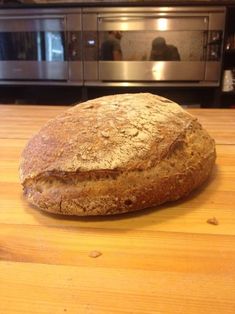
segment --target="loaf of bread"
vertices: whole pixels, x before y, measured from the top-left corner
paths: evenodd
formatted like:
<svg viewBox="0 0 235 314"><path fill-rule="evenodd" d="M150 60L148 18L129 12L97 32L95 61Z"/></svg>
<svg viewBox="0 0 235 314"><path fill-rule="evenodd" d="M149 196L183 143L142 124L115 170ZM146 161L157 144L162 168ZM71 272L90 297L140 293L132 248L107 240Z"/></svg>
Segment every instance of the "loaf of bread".
<svg viewBox="0 0 235 314"><path fill-rule="evenodd" d="M165 98L147 93L136 94L124 94L107 96L81 103L73 107L49 122L29 141L22 154L20 166L20 176L26 198L39 208L48 212L69 215L105 215L129 212L155 206L168 201L173 201L185 196L204 182L211 172L215 161L215 142L202 127L195 117L188 113L175 103Z"/></svg>

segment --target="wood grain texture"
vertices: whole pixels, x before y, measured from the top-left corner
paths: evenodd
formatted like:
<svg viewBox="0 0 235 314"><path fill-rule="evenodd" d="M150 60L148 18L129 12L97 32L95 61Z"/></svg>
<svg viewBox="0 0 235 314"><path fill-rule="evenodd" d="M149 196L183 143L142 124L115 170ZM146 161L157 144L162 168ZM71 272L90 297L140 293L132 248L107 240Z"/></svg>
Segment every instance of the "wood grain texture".
<svg viewBox="0 0 235 314"><path fill-rule="evenodd" d="M140 314L159 313L235 313L235 150L235 110L218 110L194 109L188 110L196 116L215 139L217 144L217 157L216 166L211 177L204 186L183 200L140 212L102 218L60 217L43 213L30 206L23 197L18 177L19 156L28 139L47 121L68 108L66 107L0 105L0 297L0 313L90 313L136 313ZM218 226L208 224L207 220L215 216L219 222ZM103 254L96 258L89 257L91 251L98 251Z"/></svg>

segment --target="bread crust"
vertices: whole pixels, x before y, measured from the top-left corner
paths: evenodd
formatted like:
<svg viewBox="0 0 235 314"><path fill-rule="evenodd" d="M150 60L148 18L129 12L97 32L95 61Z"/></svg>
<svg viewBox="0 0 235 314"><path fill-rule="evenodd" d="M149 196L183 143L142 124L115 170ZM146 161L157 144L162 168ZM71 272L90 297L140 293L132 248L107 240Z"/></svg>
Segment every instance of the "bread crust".
<svg viewBox="0 0 235 314"><path fill-rule="evenodd" d="M68 110L63 114L48 122L29 142L23 152L20 167L20 176L26 196L30 202L43 210L50 212L71 215L104 215L128 212L154 206L183 197L202 184L208 177L213 167L216 155L214 141L202 127L196 119L175 103L165 98L146 93L106 96L80 104Z"/></svg>

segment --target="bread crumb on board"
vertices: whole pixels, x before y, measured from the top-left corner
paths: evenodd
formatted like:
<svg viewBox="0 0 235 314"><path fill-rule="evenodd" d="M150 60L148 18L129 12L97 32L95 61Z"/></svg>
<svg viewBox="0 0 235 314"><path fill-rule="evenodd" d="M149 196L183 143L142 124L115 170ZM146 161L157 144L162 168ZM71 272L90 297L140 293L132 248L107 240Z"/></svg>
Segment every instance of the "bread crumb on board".
<svg viewBox="0 0 235 314"><path fill-rule="evenodd" d="M89 252L89 255L88 256L92 258L96 258L102 255L103 254L99 251L94 250L94 251Z"/></svg>
<svg viewBox="0 0 235 314"><path fill-rule="evenodd" d="M212 217L214 218L209 218L207 221L208 224L216 225L220 224L219 223L216 217Z"/></svg>

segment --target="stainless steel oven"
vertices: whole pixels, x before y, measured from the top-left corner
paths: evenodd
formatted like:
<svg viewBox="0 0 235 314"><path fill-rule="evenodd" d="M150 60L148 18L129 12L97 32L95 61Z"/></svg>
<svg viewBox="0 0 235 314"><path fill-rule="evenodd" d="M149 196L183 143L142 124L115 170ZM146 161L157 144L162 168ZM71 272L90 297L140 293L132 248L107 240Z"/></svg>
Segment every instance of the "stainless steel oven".
<svg viewBox="0 0 235 314"><path fill-rule="evenodd" d="M19 9L15 10L9 9L0 11L0 84L7 83L26 83L28 84L43 83L47 84L70 83L82 84L83 80L82 55L81 48L81 9Z"/></svg>
<svg viewBox="0 0 235 314"><path fill-rule="evenodd" d="M157 85L179 85L183 84L215 86L220 83L221 59L224 33L225 15L225 8L221 7L129 7L117 8L88 8L83 10L83 40L84 62L84 80L86 85L136 85L140 84Z"/></svg>

